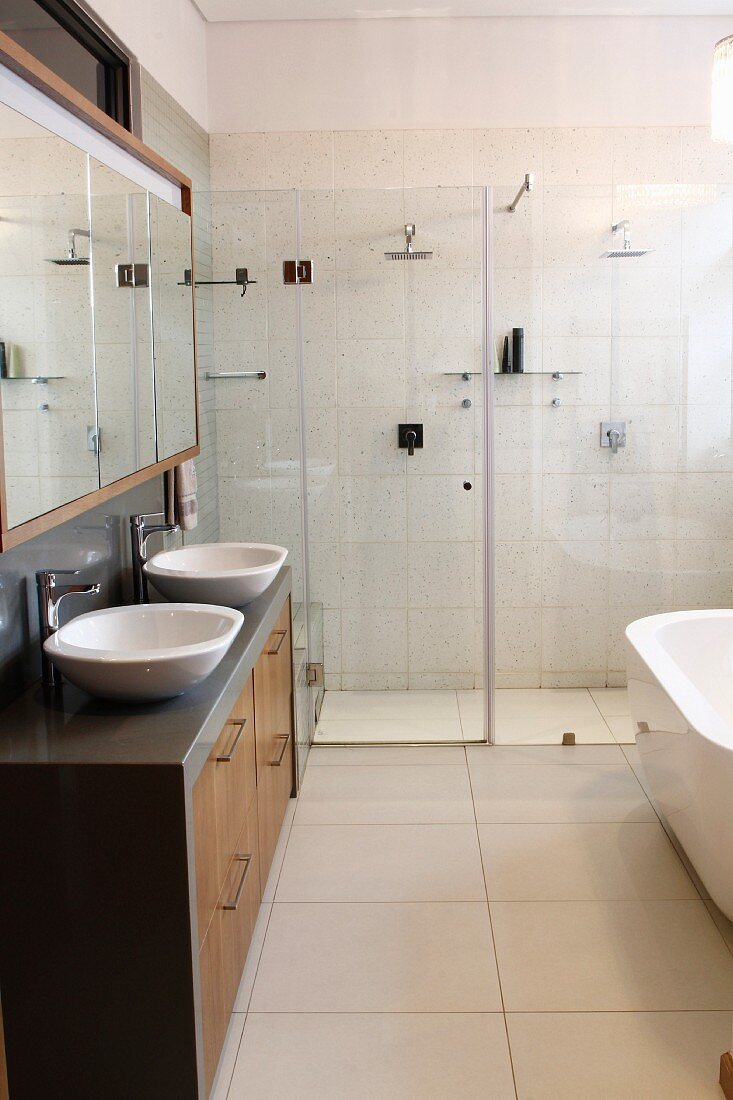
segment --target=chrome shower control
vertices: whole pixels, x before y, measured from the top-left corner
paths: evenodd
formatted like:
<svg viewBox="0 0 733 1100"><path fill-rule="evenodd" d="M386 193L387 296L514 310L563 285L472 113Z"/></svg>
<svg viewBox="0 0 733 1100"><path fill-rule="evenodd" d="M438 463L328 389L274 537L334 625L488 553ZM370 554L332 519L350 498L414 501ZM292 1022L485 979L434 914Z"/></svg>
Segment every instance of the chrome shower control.
<svg viewBox="0 0 733 1100"><path fill-rule="evenodd" d="M610 421L601 423L600 438L600 446L611 449L612 454L617 454L619 448L625 448L627 440L627 431L626 422L622 421Z"/></svg>
<svg viewBox="0 0 733 1100"><path fill-rule="evenodd" d="M558 397L556 397L551 400L551 405L556 408L560 407L561 405L561 399Z"/></svg>
<svg viewBox="0 0 733 1100"><path fill-rule="evenodd" d="M468 409L472 408L472 402L470 398L464 398L461 403L463 408Z"/></svg>

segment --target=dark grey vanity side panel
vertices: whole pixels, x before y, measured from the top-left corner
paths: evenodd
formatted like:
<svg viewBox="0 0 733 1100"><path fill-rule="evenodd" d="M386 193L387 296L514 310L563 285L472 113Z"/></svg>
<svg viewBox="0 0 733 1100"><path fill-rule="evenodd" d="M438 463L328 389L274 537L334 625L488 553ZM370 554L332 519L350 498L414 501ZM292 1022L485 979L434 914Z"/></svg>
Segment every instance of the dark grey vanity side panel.
<svg viewBox="0 0 733 1100"><path fill-rule="evenodd" d="M189 1100L198 1097L184 777L183 767L8 765L0 769L0 981L2 987L10 1093L14 1100L101 1100L160 1100L164 1095Z"/></svg>
<svg viewBox="0 0 733 1100"><path fill-rule="evenodd" d="M63 615L73 617L85 611L130 602L128 516L137 512L155 512L162 509L162 478L155 478L76 518L0 555L0 709L8 705L40 676L35 579L35 570L80 568L82 582L100 581L103 588L98 598L81 597L69 603Z"/></svg>

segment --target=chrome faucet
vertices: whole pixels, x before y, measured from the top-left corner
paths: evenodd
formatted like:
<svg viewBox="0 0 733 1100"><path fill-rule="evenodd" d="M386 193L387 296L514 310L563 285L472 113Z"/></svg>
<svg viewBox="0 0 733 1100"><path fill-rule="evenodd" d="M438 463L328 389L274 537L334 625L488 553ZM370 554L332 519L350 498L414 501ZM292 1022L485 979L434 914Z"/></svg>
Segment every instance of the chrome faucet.
<svg viewBox="0 0 733 1100"><path fill-rule="evenodd" d="M56 570L54 571L36 571L36 578L39 613L41 652L42 658L42 683L47 686L58 686L61 682L61 675L53 665L43 648L44 642L59 629L59 606L66 596L74 594L97 595L100 591L100 583L57 585L57 577L78 575L80 570Z"/></svg>
<svg viewBox="0 0 733 1100"><path fill-rule="evenodd" d="M147 541L151 534L158 533L174 533L180 531L179 525L175 523L162 523L156 524L149 522L158 518L164 518L164 513L139 514L130 516L133 578L133 599L136 604L148 603L148 583L143 567L147 559Z"/></svg>

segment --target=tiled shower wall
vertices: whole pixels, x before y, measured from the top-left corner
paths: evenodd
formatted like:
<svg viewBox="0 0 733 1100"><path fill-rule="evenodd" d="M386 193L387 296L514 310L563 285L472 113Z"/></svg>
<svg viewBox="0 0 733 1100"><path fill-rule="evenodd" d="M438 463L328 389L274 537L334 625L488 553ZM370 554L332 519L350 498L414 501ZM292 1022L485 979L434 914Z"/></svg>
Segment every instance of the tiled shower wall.
<svg viewBox="0 0 733 1100"><path fill-rule="evenodd" d="M311 504L311 564L314 589L324 601L327 685L348 688L469 686L480 683L481 650L476 576L481 547L473 532L479 493L458 492L468 457L459 409L464 393L478 401L477 383L464 391L444 373L475 364L477 310L476 251L466 265L462 291L455 264L436 265L422 283L423 306L410 325L405 284L401 333L382 331L396 316L386 267L371 282L371 297L350 300L350 279L370 283L366 239L377 253L398 245L401 223L413 218L425 228L417 244L448 253L475 216L455 189L488 183L495 187L494 312L497 338L517 324L526 329L526 376L495 379L496 675L500 686L604 685L623 682L623 627L633 618L678 607L728 605L733 591L731 384L733 157L699 129L433 131L211 135L212 186L217 190L304 188L304 252L320 263L317 296L307 306L318 328L306 354ZM413 396L438 468L409 480L403 497L390 433L396 409L408 408ZM599 257L611 244L611 223L628 216L634 245L655 250L640 258L611 261ZM628 422L628 446L615 457L599 445L600 421L613 418ZM343 189L424 188L399 209L387 192L344 196ZM528 171L538 183L513 215L505 210ZM395 547L401 524L416 534L412 556ZM357 232L351 241L338 212L348 205ZM388 341L406 335L404 356L390 359ZM361 324L357 357L343 337ZM250 507L240 484L229 508ZM409 386L417 368L426 375L411 394ZM412 355L426 330L432 346ZM560 381L530 371L566 372ZM410 214L420 193L426 210Z"/></svg>
<svg viewBox="0 0 733 1100"><path fill-rule="evenodd" d="M203 281L212 279L211 213L207 198L210 174L209 151L209 136L181 106L143 69L141 73L143 140L192 179L194 191L193 228L197 279ZM216 423L213 386L205 377L213 364L213 333L212 292L210 287L197 286L195 299L199 394L199 425L201 453L196 462L198 484L199 522L187 541L199 542L216 541L219 531L219 500L216 455Z"/></svg>

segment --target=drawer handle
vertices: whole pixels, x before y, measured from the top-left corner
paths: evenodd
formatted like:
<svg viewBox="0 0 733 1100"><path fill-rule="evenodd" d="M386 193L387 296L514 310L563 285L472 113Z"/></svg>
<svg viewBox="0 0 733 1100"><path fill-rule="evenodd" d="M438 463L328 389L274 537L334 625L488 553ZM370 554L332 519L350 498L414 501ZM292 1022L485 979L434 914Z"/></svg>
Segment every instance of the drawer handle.
<svg viewBox="0 0 733 1100"><path fill-rule="evenodd" d="M287 635L287 630L276 630L272 632L271 637L274 635L280 635L277 647L268 650L268 655L278 655L284 640Z"/></svg>
<svg viewBox="0 0 733 1100"><path fill-rule="evenodd" d="M276 760L270 762L271 766L276 767L280 767L282 763L290 738L290 734L286 735L276 735L276 740L282 740L283 742L282 748L278 757Z"/></svg>
<svg viewBox="0 0 733 1100"><path fill-rule="evenodd" d="M223 903L222 909L229 911L236 911L239 905L247 876L251 867L252 855L242 855L236 854L234 859L244 864L243 872L234 897L231 901Z"/></svg>
<svg viewBox="0 0 733 1100"><path fill-rule="evenodd" d="M227 752L221 755L217 756L217 762L226 763L231 762L236 751L247 723L247 719L238 722L234 721L228 722L227 725L236 725L239 727L235 736Z"/></svg>

